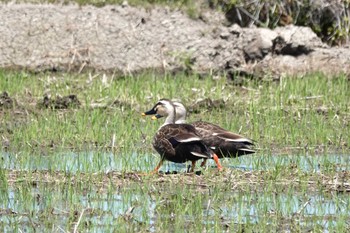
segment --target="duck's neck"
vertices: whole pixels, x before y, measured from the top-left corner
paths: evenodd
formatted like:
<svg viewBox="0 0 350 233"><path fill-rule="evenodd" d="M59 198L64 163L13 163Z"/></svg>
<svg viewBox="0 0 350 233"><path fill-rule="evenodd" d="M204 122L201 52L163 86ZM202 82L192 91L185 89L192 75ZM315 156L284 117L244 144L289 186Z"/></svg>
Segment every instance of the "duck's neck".
<svg viewBox="0 0 350 233"><path fill-rule="evenodd" d="M175 124L185 124L186 122L186 118L187 112L186 114L186 109L182 108L175 108L176 114L176 119Z"/></svg>
<svg viewBox="0 0 350 233"><path fill-rule="evenodd" d="M185 124L186 123L186 119L177 119L175 122L175 124Z"/></svg>
<svg viewBox="0 0 350 233"><path fill-rule="evenodd" d="M162 127L169 124L175 124L175 118L176 114L175 109L176 108L172 109L166 118L165 122L164 123L161 127Z"/></svg>
<svg viewBox="0 0 350 233"><path fill-rule="evenodd" d="M185 114L181 113L183 114L177 114L177 118L175 122L175 124L182 124L186 123L186 112ZM176 113L178 113L177 111Z"/></svg>

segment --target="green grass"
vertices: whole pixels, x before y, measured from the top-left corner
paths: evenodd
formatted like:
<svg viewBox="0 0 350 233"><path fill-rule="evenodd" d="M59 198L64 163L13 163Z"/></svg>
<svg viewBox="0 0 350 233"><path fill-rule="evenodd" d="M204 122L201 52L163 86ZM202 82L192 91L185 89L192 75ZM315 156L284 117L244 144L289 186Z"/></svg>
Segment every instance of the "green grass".
<svg viewBox="0 0 350 233"><path fill-rule="evenodd" d="M242 134L257 141L259 147L265 150L272 150L290 147L297 147L314 150L316 148L346 149L350 143L349 110L349 82L346 77L329 78L317 75L300 78L284 78L279 82L259 81L246 83L245 88L231 85L223 78L216 80L209 78L187 77L183 75L173 76L156 76L152 74L145 74L134 77L120 77L96 75L90 79L88 75L70 76L65 74L56 76L50 75L36 76L24 73L7 73L3 71L1 74L0 89L8 92L24 110L17 119L13 117L14 111L2 111L1 127L11 143L11 148L23 151L35 147L47 148L51 146L55 148L84 150L93 147L108 149L115 134L115 148L118 152L143 150L145 146L150 150L149 141L161 122L154 122L147 118L141 118L140 113L151 108L158 99L166 97L180 99L190 108L197 100L208 98L215 100L221 99L225 101L225 108L202 109L196 114L190 114L189 121L200 119L216 123L235 132L240 130ZM35 104L42 100L43 93L49 93L54 97L58 95L76 94L83 105L80 109L63 110L39 110ZM112 104L116 99L118 104Z"/></svg>
<svg viewBox="0 0 350 233"><path fill-rule="evenodd" d="M349 228L348 218L350 214L349 181L349 152L350 138L349 116L350 83L347 77L327 77L317 74L301 77L282 78L279 82L264 80L247 80L240 86L235 86L224 77L218 79L181 75L158 75L150 73L122 77L99 74L33 74L22 72L0 71L0 92L6 91L17 103L13 110L0 108L0 127L2 144L0 178L0 231L6 232L11 230L33 232L55 231L74 232L75 226L79 232L109 232L116 229L120 232L181 232L185 229L189 232L243 232L314 231L347 232ZM189 122L201 119L212 122L256 140L259 150L255 155L223 160L223 165L227 168L222 174L211 168L202 170L202 176L184 174L185 167L180 168L180 175L142 176L137 173L151 171L160 159L151 146L152 137L162 122L141 117L141 112L149 109L161 98L174 98L182 100L189 109L194 108L196 101L207 98L224 101L226 106L200 107L189 114ZM44 93L63 96L75 93L82 104L80 108L60 110L39 108L35 105L42 100ZM174 170L173 164L167 164L162 170ZM236 167L248 168L243 170Z"/></svg>
<svg viewBox="0 0 350 233"><path fill-rule="evenodd" d="M152 157L145 157L153 153L151 140L161 122L141 117L140 113L151 108L161 98L174 98L182 100L189 109L199 100L207 98L226 101L224 107L200 108L194 113L189 113L189 122L202 119L219 125L234 132L238 132L256 141L260 153L275 154L305 153L318 154L330 151L344 152L349 151L350 140L349 113L349 80L344 76L330 78L315 74L311 76L283 78L280 82L264 81L248 81L242 86L234 86L223 77L219 79L191 77L180 75L175 76L167 75L161 76L147 73L132 77L120 77L97 74L72 75L64 74L46 74L34 75L22 72L11 72L1 71L0 76L0 91L7 91L10 97L16 100L17 104L14 109L1 110L0 128L3 142L7 142L10 153L18 155L17 162L21 164L40 163L41 159L30 159L31 155L44 156L62 154L69 152L82 152L99 151L103 153L112 153L123 161L125 170L142 170L144 162L153 167ZM53 96L75 94L82 103L81 108L64 110L41 109L36 106L42 99L45 92ZM143 160L137 160L130 166L130 153L143 155ZM71 160L65 160L68 164Z"/></svg>

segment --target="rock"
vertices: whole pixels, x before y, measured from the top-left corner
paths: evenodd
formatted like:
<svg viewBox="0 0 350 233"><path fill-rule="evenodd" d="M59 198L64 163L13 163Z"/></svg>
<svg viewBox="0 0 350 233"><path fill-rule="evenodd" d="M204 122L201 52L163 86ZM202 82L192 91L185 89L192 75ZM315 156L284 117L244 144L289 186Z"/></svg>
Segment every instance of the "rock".
<svg viewBox="0 0 350 233"><path fill-rule="evenodd" d="M220 38L223 39L227 40L230 36L230 33L226 32L224 32L220 34Z"/></svg>
<svg viewBox="0 0 350 233"><path fill-rule="evenodd" d="M236 35L236 37L238 37L242 34L243 30L239 25L235 24L229 27L229 32L234 35Z"/></svg>
<svg viewBox="0 0 350 233"><path fill-rule="evenodd" d="M248 68L247 69L254 73L269 73L280 75L303 75L309 73L316 73L314 72L322 73L333 76L343 74L350 75L350 49L336 48L329 49L327 48L319 48L308 54L303 54L299 56L285 55L277 55L279 56L270 55L266 56L264 60L257 64Z"/></svg>
<svg viewBox="0 0 350 233"><path fill-rule="evenodd" d="M323 44L320 38L318 38L316 34L309 28L305 27L301 27L291 25L284 27L279 27L274 30L278 35L273 41L273 52L277 54L288 55L298 56L302 54L307 54L313 51L317 48L323 48L328 46Z"/></svg>
<svg viewBox="0 0 350 233"><path fill-rule="evenodd" d="M277 33L271 30L263 28L255 28L253 29L244 29L243 40L244 46L243 44L243 49L245 56L245 61L247 62L261 60L269 53L272 51L273 41L277 36Z"/></svg>

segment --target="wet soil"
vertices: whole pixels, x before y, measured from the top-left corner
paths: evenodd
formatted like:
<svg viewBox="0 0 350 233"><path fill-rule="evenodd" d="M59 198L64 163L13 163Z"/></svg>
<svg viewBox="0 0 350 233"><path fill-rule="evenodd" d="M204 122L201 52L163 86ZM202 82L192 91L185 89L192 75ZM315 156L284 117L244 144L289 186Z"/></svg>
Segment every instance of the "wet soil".
<svg viewBox="0 0 350 233"><path fill-rule="evenodd" d="M39 102L38 102L37 106L40 108L60 109L76 108L80 108L79 107L81 104L76 95L74 94L70 94L72 95L64 96L62 97L58 96L54 99L47 95L44 95L43 100Z"/></svg>
<svg viewBox="0 0 350 233"><path fill-rule="evenodd" d="M3 109L9 109L14 107L15 101L10 97L6 91L5 91L0 94L0 110Z"/></svg>
<svg viewBox="0 0 350 233"><path fill-rule="evenodd" d="M84 183L89 182L101 190L108 189L111 182L117 186L128 186L132 183L138 183L151 182L158 185L169 184L169 180L173 184L181 184L190 186L199 190L205 190L211 187L218 186L222 186L223 190L227 191L240 190L248 190L260 191L264 189L266 185L270 185L271 179L275 171L244 171L238 170L226 169L222 172L214 171L206 171L207 175L199 175L195 173L163 174L165 173L153 174L154 175L135 172L127 172L89 173L80 173L76 175L67 176L66 172L40 171L23 171L9 170L5 171L9 185L14 185L18 180L31 182L34 187L40 183L54 184L75 183ZM281 172L279 176L283 178L276 181L273 185L281 187L281 189L288 189L292 186L295 187L295 191L306 188L303 186L306 185L309 192L316 192L321 186L323 190L329 192L350 192L350 172L346 171L338 172L332 175L324 173L305 173L306 180L299 180L300 174L300 170L297 168L288 167L285 172ZM284 176L289 179L283 179Z"/></svg>

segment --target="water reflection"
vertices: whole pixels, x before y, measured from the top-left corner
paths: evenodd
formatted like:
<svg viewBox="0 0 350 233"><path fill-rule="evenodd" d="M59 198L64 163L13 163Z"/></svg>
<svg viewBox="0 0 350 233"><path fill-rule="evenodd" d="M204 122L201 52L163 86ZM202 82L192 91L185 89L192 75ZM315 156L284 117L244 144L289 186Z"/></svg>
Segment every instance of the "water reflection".
<svg viewBox="0 0 350 233"><path fill-rule="evenodd" d="M4 231L11 230L9 226L15 222L26 232L31 230L31 224L37 224L41 232L48 232L52 230L52 226L69 229L75 211L79 211L78 215L84 210L84 222L90 224L89 228L90 232L104 232L117 226L117 218L123 218L132 207L132 219L147 226L148 231L156 232L156 226L166 219L174 218L172 216L158 215L165 207L160 200L153 199L146 193L135 187L130 187L120 192L106 192L101 193L97 190L91 190L87 193L82 190L75 190L73 196L69 191L56 189L52 187L40 187L29 190L32 198L23 201L23 193L16 189L10 189L7 198L0 202L0 210L10 210L13 214L4 214L0 215L1 226ZM249 196L243 196L240 192L225 192L226 200L221 200L219 208L208 208L209 196L203 197L202 208L203 213L202 220L204 224L217 224L215 220L217 216L230 224L258 224L265 219L270 217L270 222L276 221L275 216L291 219L301 216L298 220L300 225L305 227L319 224L323 226L326 233L329 225L334 225L337 220L328 216L350 215L348 206L350 205L348 196L344 194L337 195L335 199L331 196L317 195L311 195L306 198L297 194L292 195L288 194L253 194ZM189 222L194 223L199 220L196 216L185 215L176 217L184 218ZM50 223L46 225L40 221L49 217Z"/></svg>
<svg viewBox="0 0 350 233"><path fill-rule="evenodd" d="M305 171L317 171L329 169L337 171L350 170L350 156L343 154L334 154L312 155L303 155L297 154L295 155L254 155L242 156L238 158L230 161L229 166L233 168L240 168L246 170L267 170L279 168L279 167L292 166Z"/></svg>
<svg viewBox="0 0 350 233"><path fill-rule="evenodd" d="M74 153L70 152L64 153L59 153L48 156L25 154L10 154L3 151L0 155L2 162L0 166L4 169L29 170L46 170L61 171L73 173L78 172L97 172L120 171L130 170L137 171L150 171L155 167L159 160L159 155L147 154L140 155L135 153L125 154L119 154L95 152L88 152ZM244 156L234 159L224 159L223 163L225 167L230 167L234 169L251 170L265 170L274 169L285 166L294 166L306 171L316 171L328 169L339 171L346 170L350 170L350 156L339 154L328 154L326 155L259 155L250 155ZM190 163L184 164L179 164L166 162L161 169L163 172L172 171L176 171L185 172ZM213 161L209 161L208 164L210 166L214 165Z"/></svg>
<svg viewBox="0 0 350 233"><path fill-rule="evenodd" d="M72 211L80 211L85 210L84 221L89 223L89 230L97 232L104 232L114 228L120 218L124 218L125 213L132 208L133 219L138 224L142 224L153 233L165 218L169 220L174 217L160 214L166 206L161 205L167 201L153 198L139 186L133 187L131 186L119 191L100 192L89 185L87 189L83 187L72 190L42 185L40 187L18 188L0 189L0 211L0 226L4 232L11 231L14 224L18 224L22 230L30 229L33 222L41 226L40 231L45 232L51 231L53 225L71 230L72 221ZM326 233L329 226L334 226L340 217L349 217L350 201L348 194L327 195L320 193L309 195L294 193L266 193L252 194L242 193L238 190L220 194L221 207L214 209L208 207L208 203L211 197L205 194L202 198L202 222L207 225L217 225L217 219L222 219L230 224L258 224L262 222L276 221L276 216L291 220L297 216L302 216L298 221L302 226L307 227L320 224ZM28 154L11 154L2 152L1 157L1 169L32 170L50 170L70 173L85 172L101 172L131 170L147 171L152 170L159 160L159 155L118 154L93 152L79 153L63 153L47 156L35 156ZM295 166L306 171L317 171L323 169L349 170L350 157L346 155L324 155L320 156L298 155L291 156L287 155L250 155L232 159L223 160L224 166L233 168L250 170L277 169L287 166ZM186 171L188 164L176 164L168 162L162 167L162 171ZM198 221L198 216L180 215L192 224ZM50 217L50 224L40 224L41 218L45 218L48 213ZM211 160L208 165L214 165Z"/></svg>
<svg viewBox="0 0 350 233"><path fill-rule="evenodd" d="M72 222L72 217L78 215L84 210L84 222L90 225L89 229L93 231L104 232L109 229L115 229L117 219L124 216L132 206L132 215L138 222L153 225L155 217L154 215L155 203L148 197L139 192L135 193L135 189L131 189L122 193L99 193L98 190L92 190L88 193L84 193L83 190L75 190L73 196L69 191L59 190L49 187L35 188L30 190L30 196L24 197L22 192L16 189L9 189L7 197L0 202L0 210L6 210L6 215L4 211L0 214L0 228L5 232L12 232L16 224L23 232L32 232L33 224L42 232L50 232L54 229L70 229ZM45 225L47 220L48 226ZM57 227L49 229L53 226Z"/></svg>

